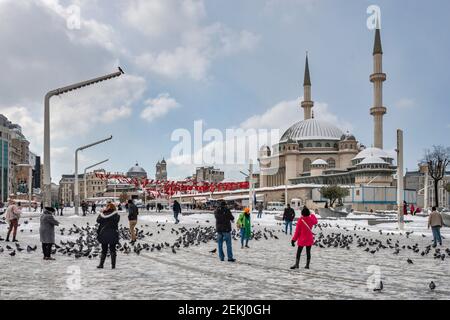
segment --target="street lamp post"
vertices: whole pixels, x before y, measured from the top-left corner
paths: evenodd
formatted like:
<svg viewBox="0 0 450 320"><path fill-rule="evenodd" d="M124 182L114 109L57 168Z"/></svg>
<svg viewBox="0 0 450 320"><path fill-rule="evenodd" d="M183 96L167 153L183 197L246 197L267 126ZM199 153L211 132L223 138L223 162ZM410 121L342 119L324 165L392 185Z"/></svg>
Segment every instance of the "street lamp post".
<svg viewBox="0 0 450 320"><path fill-rule="evenodd" d="M32 167L34 167L30 164L19 164L15 166L18 167L25 167L29 169L28 182L28 189L29 203L28 208L29 206L29 212L31 212L32 191Z"/></svg>
<svg viewBox="0 0 450 320"><path fill-rule="evenodd" d="M118 71L110 74L74 84L64 87L49 91L45 96L44 101L44 146L43 150L44 158L44 167L43 190L43 198L44 206L51 206L51 193L50 150L50 99L54 96L58 96L71 91L78 90L78 89L120 76L125 73L123 71L119 66Z"/></svg>
<svg viewBox="0 0 450 320"><path fill-rule="evenodd" d="M249 179L249 206L250 212L252 212L253 206L253 163L250 159L249 167L248 172L249 170L249 174L247 174L244 172L240 171L241 175L242 174ZM231 195L231 192L230 193Z"/></svg>
<svg viewBox="0 0 450 320"><path fill-rule="evenodd" d="M88 170L99 165L104 163L110 160L108 159L106 159L102 161L85 168L84 173L84 196L85 200L87 197L87 178L86 180L87 170Z"/></svg>
<svg viewBox="0 0 450 320"><path fill-rule="evenodd" d="M398 215L398 219L399 229L402 230L404 229L404 221L403 208L404 192L403 169L403 131L399 129L397 131L397 177L397 197Z"/></svg>
<svg viewBox="0 0 450 320"><path fill-rule="evenodd" d="M76 215L78 215L79 209L79 205L80 199L78 181L78 152L86 149L91 147L105 142L111 140L113 136L111 134L111 136L105 139L100 140L90 144L77 148L75 152L75 173L74 192L75 212Z"/></svg>

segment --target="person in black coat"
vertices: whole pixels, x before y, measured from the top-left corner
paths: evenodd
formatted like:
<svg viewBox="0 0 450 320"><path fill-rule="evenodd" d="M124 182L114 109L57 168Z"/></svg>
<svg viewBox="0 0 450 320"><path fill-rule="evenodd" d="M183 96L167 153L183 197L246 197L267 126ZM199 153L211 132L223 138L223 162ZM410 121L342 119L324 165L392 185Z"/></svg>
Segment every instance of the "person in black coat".
<svg viewBox="0 0 450 320"><path fill-rule="evenodd" d="M120 217L118 213L114 204L108 203L104 211L100 213L97 219L97 223L99 224L97 234L98 234L97 239L101 244L102 248L100 264L96 268L103 268L106 258L109 247L111 258L111 263L112 269L115 269L116 263L116 246L119 242L119 232L118 228Z"/></svg>
<svg viewBox="0 0 450 320"><path fill-rule="evenodd" d="M293 208L291 208L290 204L287 204L287 208L285 208L283 216L283 220L285 223L285 232L287 235L288 225L290 228L290 235L292 235L292 224L295 218L295 212Z"/></svg>
<svg viewBox="0 0 450 320"><path fill-rule="evenodd" d="M217 236L219 256L220 260L224 262L223 242L225 241L227 248L227 253L228 261L232 262L236 261L234 260L232 251L231 232L232 229L231 222L235 220L231 212L227 207L225 201L222 201L220 207L217 208L214 213L216 221L216 229L218 236Z"/></svg>
<svg viewBox="0 0 450 320"><path fill-rule="evenodd" d="M181 212L181 206L177 200L174 200L173 207L173 211L175 220L175 224L178 224L179 222L178 216Z"/></svg>

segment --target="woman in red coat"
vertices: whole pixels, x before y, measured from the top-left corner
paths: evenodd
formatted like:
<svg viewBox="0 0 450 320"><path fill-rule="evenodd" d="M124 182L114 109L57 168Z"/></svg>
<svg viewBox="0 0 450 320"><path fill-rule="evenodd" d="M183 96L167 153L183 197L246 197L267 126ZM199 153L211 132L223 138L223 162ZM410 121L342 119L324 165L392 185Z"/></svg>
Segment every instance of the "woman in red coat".
<svg viewBox="0 0 450 320"><path fill-rule="evenodd" d="M300 258L303 248L306 247L307 262L305 268L309 269L310 262L311 258L311 247L314 243L314 235L312 231L313 226L317 224L318 221L315 215L310 213L310 210L305 206L302 210L301 215L303 216L299 219L298 219L295 232L291 242L292 246L295 246L296 241L298 246L295 265L290 268L293 269L299 269L299 264Z"/></svg>

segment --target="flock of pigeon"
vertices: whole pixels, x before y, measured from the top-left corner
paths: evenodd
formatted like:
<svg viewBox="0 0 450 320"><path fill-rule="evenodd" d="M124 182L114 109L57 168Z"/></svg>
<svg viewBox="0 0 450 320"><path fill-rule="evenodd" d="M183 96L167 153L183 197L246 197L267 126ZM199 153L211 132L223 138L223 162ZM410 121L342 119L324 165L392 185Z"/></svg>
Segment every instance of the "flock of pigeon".
<svg viewBox="0 0 450 320"><path fill-rule="evenodd" d="M176 239L171 243L157 241L156 236L169 230L166 225L167 219L165 223L156 222L156 230L145 232L144 229L136 228L137 242L131 243L129 228L120 226L119 231L120 242L117 246L117 250L124 254L134 253L138 255L143 251L155 252L170 249L173 254L176 254L179 249L206 244L211 241L216 241L217 235L213 226L206 226L200 225L188 228L184 226L170 229L170 234L175 235ZM74 224L70 228L62 227L56 232L61 236L69 240L61 240L55 244L52 250L52 254L61 254L67 256L72 256L77 259L85 257L89 259L98 257L101 251L101 247L97 239L97 226L86 222L86 226L78 226ZM281 231L271 230L264 228L264 231L260 230L253 232L252 239L256 241L260 240L279 239L276 233ZM8 245L4 248L0 245L0 254L8 250L9 256L15 256L17 252L25 251L17 241L14 248ZM232 236L232 240L238 240L241 235L233 229ZM30 253L36 250L37 247L27 246L26 252ZM31 229L28 229L30 233L35 232ZM0 237L0 242L5 240ZM23 223L28 224L27 219ZM144 227L150 227L147 223ZM210 223L207 219L205 223ZM22 228L21 232L25 232Z"/></svg>
<svg viewBox="0 0 450 320"><path fill-rule="evenodd" d="M432 248L431 243L421 248L419 243L409 244L401 244L398 236L394 238L394 233L385 233L381 239L376 237L377 233L371 232L368 228L355 226L351 229L324 222L317 225L316 229L320 230L316 235L315 246L322 248L350 250L352 246L369 254L374 255L383 250L392 250L392 255L397 255L402 251L427 257L433 250L433 258L444 261L450 254L450 249ZM214 225L202 225L197 221L197 226L191 227L182 226L174 227L167 225L167 219L164 223L156 222L156 228L146 232L144 228L136 228L138 242L131 243L129 229L123 226L119 227L120 242L116 250L123 254L129 254L133 253L138 255L142 252L158 252L164 250L170 250L174 255L179 250L216 241L217 237ZM53 252L78 259L83 258L93 259L99 256L101 249L97 239L97 226L86 222L85 226L78 226L74 224L69 228L60 228L57 232L65 239L54 245ZM17 242L0 247L0 254L6 252L12 257L21 252L32 253L37 250L37 245L23 247ZM283 231L265 228L254 228L252 235L252 240L280 240L277 234ZM171 243L165 241L159 242L156 235L168 232L175 238ZM239 240L240 234L233 229L232 234L232 240ZM374 291L383 291L383 285L381 281L378 287ZM437 286L432 281L429 286L432 291ZM415 264L411 258L407 258L406 263ZM407 239L413 232L404 233ZM383 231L379 229L378 234L383 235ZM24 220L25 225L30 221ZM148 223L142 227L149 227ZM216 249L209 252L216 253ZM35 232L29 228L30 233ZM206 219L207 224L211 223ZM26 231L21 228L21 232ZM0 241L5 240L0 237ZM333 229L329 231L324 229Z"/></svg>

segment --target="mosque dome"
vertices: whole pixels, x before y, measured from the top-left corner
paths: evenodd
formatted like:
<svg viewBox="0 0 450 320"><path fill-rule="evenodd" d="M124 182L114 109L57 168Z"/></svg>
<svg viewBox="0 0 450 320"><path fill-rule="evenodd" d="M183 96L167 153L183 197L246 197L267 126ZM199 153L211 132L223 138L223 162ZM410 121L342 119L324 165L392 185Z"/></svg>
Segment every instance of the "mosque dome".
<svg viewBox="0 0 450 320"><path fill-rule="evenodd" d="M339 128L328 122L315 119L307 119L296 123L287 130L283 135L280 142L285 142L291 140L297 141L318 140L334 140L339 141L343 133Z"/></svg>
<svg viewBox="0 0 450 320"><path fill-rule="evenodd" d="M129 177L147 177L147 173L142 167L141 168L137 162L135 165L128 170L127 175Z"/></svg>
<svg viewBox="0 0 450 320"><path fill-rule="evenodd" d="M343 141L356 141L356 140L355 136L347 131L348 132L342 135L340 140Z"/></svg>
<svg viewBox="0 0 450 320"><path fill-rule="evenodd" d="M385 151L381 149L372 147L371 148L367 148L363 150L351 160L359 160L364 159L370 157L375 157L383 159L392 159L392 157Z"/></svg>
<svg viewBox="0 0 450 320"><path fill-rule="evenodd" d="M360 162L359 165L379 164L388 164L385 161L378 157L371 155Z"/></svg>

